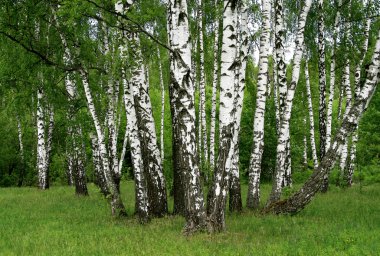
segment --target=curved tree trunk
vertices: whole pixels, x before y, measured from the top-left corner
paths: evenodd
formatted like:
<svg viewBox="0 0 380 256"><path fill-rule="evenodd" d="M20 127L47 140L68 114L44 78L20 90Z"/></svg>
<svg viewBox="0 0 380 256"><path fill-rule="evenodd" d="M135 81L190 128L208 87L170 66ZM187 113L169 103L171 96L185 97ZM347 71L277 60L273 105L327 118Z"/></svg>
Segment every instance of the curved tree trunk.
<svg viewBox="0 0 380 256"><path fill-rule="evenodd" d="M88 79L88 75L83 69L79 69L85 93L88 106L96 131L97 137L97 141L99 148L102 169L108 194L107 198L110 202L112 215L119 216L126 216L126 211L116 184L113 179L109 163L107 148L105 142L105 137L100 124L98 117L96 113L94 104L89 85Z"/></svg>
<svg viewBox="0 0 380 256"><path fill-rule="evenodd" d="M322 160L318 168L314 170L313 174L301 188L301 189L288 199L283 201L276 201L266 207L263 211L267 213L284 214L288 213L293 214L300 211L311 201L313 197L320 189L323 183L324 178L330 171L346 139L355 129L364 111L376 89L379 77L380 65L380 30L378 33L376 45L372 60L366 75L366 80L357 100L353 105L344 119L340 128L337 133L331 146Z"/></svg>

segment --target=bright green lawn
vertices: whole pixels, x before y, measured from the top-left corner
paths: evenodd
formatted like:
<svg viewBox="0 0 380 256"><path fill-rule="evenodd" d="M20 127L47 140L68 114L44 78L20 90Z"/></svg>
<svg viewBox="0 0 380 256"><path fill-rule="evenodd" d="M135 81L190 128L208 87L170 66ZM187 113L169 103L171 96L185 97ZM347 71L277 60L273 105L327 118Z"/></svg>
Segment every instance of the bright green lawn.
<svg viewBox="0 0 380 256"><path fill-rule="evenodd" d="M181 229L185 220L181 217L170 217L154 220L149 224L141 227L134 218L118 220L112 218L107 203L96 191L95 186L90 186L90 198L81 198L74 196L73 188L65 187L53 187L48 191L39 191L34 188L0 188L0 255L203 255L380 255L380 184L364 187L361 192L358 187L342 190L334 187L325 195L319 195L306 209L296 216L256 216L252 213L246 212L240 215L227 215L227 231L216 235L200 234L190 237L181 236ZM123 195L127 198L133 198L133 183L123 184ZM125 199L128 212L132 215L134 201ZM270 188L267 184L263 189L266 195Z"/></svg>

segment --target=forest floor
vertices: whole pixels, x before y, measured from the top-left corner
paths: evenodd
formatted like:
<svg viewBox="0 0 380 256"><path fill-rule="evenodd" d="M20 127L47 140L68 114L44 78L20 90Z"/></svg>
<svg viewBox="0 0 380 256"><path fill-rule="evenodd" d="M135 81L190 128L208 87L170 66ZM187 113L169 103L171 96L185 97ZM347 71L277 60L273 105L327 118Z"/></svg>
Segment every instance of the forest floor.
<svg viewBox="0 0 380 256"><path fill-rule="evenodd" d="M155 219L147 225L139 225L135 218L119 219L112 218L106 200L102 199L95 186L90 184L90 196L85 198L74 196L73 187L56 186L47 191L39 191L35 188L0 188L0 255L380 255L380 183L361 188L357 185L350 189L342 189L332 186L327 194L317 196L315 200L300 213L294 216L260 216L246 210L240 214L227 214L227 231L221 234L211 235L205 233L187 237L180 234L185 220L177 216L170 216L160 219ZM129 214L132 215L134 207L134 200L126 200L133 198L133 182L127 182L122 185L122 191ZM263 193L264 199L270 190L270 185L263 185ZM245 185L242 191L246 191Z"/></svg>

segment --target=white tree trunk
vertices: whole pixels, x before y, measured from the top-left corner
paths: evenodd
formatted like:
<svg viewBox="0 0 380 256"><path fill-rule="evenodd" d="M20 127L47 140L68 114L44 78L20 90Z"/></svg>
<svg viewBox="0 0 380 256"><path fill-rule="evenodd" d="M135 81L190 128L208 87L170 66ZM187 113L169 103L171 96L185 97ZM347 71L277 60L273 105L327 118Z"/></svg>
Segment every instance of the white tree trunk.
<svg viewBox="0 0 380 256"><path fill-rule="evenodd" d="M75 82L74 72L66 72L65 77L65 86L68 96L69 106L69 110L67 114L67 118L69 124L67 129L68 137L66 141L67 173L69 186L75 183L76 193L78 195L88 195L85 173L84 162L85 154L81 145L83 144L83 138L81 130L81 126L78 122L76 117L75 102L78 98L77 86ZM59 34L64 48L63 61L65 65L69 66L73 64L71 52L64 34L61 31ZM56 18L57 26L61 26ZM53 15L55 15L55 11L53 11Z"/></svg>
<svg viewBox="0 0 380 256"><path fill-rule="evenodd" d="M175 172L179 173L183 182L184 190L185 213L186 221L185 232L189 233L197 231L205 228L206 215L205 214L203 196L201 188L199 169L197 161L197 156L195 126L194 89L194 84L191 80L191 47L187 7L187 1L178 1L168 0L168 17L167 15L169 44L171 49L170 56L170 92L172 113L172 117L174 145L173 150L177 151L175 157L177 161L174 165Z"/></svg>
<svg viewBox="0 0 380 256"><path fill-rule="evenodd" d="M132 70L131 84L133 91L134 103L136 111L141 147L148 188L149 212L155 216L164 216L167 212L167 200L165 178L163 174L162 164L159 146L158 148L155 126L150 98L147 78L145 75L145 67L142 61L142 56L139 38L138 35L131 35L129 39L129 43L132 51L134 52L134 59L130 59Z"/></svg>
<svg viewBox="0 0 380 256"><path fill-rule="evenodd" d="M283 6L283 0L275 0L275 60L275 69L276 75L275 82L276 80L278 85L279 99L279 122L280 124L284 113L285 103L286 105L287 83L286 73L285 54L284 49L285 37L286 31L284 27Z"/></svg>
<svg viewBox="0 0 380 256"><path fill-rule="evenodd" d="M123 142L122 151L120 155L119 164L119 171L121 174L123 166L126 153L128 141L129 139L129 135L127 127L125 130Z"/></svg>
<svg viewBox="0 0 380 256"><path fill-rule="evenodd" d="M356 101L359 95L360 91L361 69L362 65L368 49L369 36L369 32L371 24L371 19L367 18L364 30L364 39L363 46L361 52L362 56L355 70L355 86L354 101ZM347 177L347 182L348 186L352 186L352 180L354 172L356 165L356 146L358 139L358 135L359 123L358 125L352 136L352 142L350 152L350 156ZM369 2L367 2L367 7L369 4Z"/></svg>
<svg viewBox="0 0 380 256"><path fill-rule="evenodd" d="M332 133L332 116L333 106L335 87L335 80L336 58L336 50L337 38L339 30L340 16L340 9L342 5L342 0L338 0L338 4L337 11L335 17L333 33L333 45L331 54L330 75L329 95L327 107L326 134L326 148L325 146L326 152L330 148ZM321 192L326 192L328 188L328 178L327 174L324 178L323 184L321 188Z"/></svg>
<svg viewBox="0 0 380 256"><path fill-rule="evenodd" d="M219 53L219 26L220 20L218 16L214 20L213 28L214 32L214 48L213 46L214 54L213 73L212 96L211 116L210 131L210 169L213 170L215 163L215 140L216 118L216 114L217 94L219 74L219 62L220 58ZM219 5L218 1L215 1L216 14L219 14Z"/></svg>
<svg viewBox="0 0 380 256"><path fill-rule="evenodd" d="M286 171L286 166L287 154L289 146L290 136L290 120L293 101L294 96L296 87L298 83L300 71L300 66L303 53L304 43L304 30L308 13L310 9L311 4L312 0L306 0L300 14L298 24L298 28L295 42L296 44L293 65L292 80L287 92L286 103L281 121L280 128L280 132L277 147L276 165L275 176L273 180L272 192L268 201L267 204L278 201L281 195L282 189L283 178Z"/></svg>
<svg viewBox="0 0 380 256"><path fill-rule="evenodd" d="M346 108L343 115L343 119L346 117L350 110L352 103L352 97L350 81L350 63L347 59L343 74L343 83L342 85L345 90L346 94ZM342 146L341 152L340 165L341 177L343 178L345 173L347 164L348 148L348 138L345 138L345 141Z"/></svg>
<svg viewBox="0 0 380 256"><path fill-rule="evenodd" d="M116 119L117 117L116 110L118 95L115 94L119 91L115 87L114 80L112 76L111 67L111 63L107 60L104 67L106 73L105 78L107 101L108 99L107 110L105 120L105 131L107 128L108 140L108 144L109 164L113 179L119 191L121 173L119 173L119 162L117 150L117 132ZM111 56L111 49L109 38L109 32L106 24L102 21L101 26L103 35L102 36L103 42L102 53L106 56Z"/></svg>
<svg viewBox="0 0 380 256"><path fill-rule="evenodd" d="M319 88L320 92L319 97L319 123L320 145L320 150L319 148L320 155L320 159L322 159L326 151L326 79L325 56L325 43L324 32L325 28L324 19L324 13L323 0L318 0L318 10L319 14L318 19L318 56L319 56L318 60L319 82Z"/></svg>
<svg viewBox="0 0 380 256"><path fill-rule="evenodd" d="M286 99L288 91L286 72L285 56L284 47L285 37L286 31L284 25L283 0L276 0L274 3L275 11L274 9L275 31L275 47L274 51L275 55L275 82L276 88L278 85L278 101L279 102L275 101L276 110L277 121L277 131L278 137L280 133L280 129L281 121L283 117L286 103ZM291 167L290 144L290 137L286 147L286 154L285 161L286 165L283 179L282 180L282 186L286 186L291 185ZM274 93L277 94L277 91ZM274 99L277 100L277 97Z"/></svg>
<svg viewBox="0 0 380 256"><path fill-rule="evenodd" d="M37 93L37 150L37 160L38 182L38 187L41 189L48 189L49 187L48 175L46 167L47 165L47 155L45 129L45 113L43 105L43 100L45 96L42 88L38 88Z"/></svg>
<svg viewBox="0 0 380 256"><path fill-rule="evenodd" d="M91 133L90 135L92 150L92 156L94 168L94 172L96 177L96 183L97 185L100 189L103 195L106 196L109 194L105 179L103 170L101 157L99 147L97 136Z"/></svg>
<svg viewBox="0 0 380 256"><path fill-rule="evenodd" d="M245 84L245 76L248 53L248 13L247 6L242 2L239 7L238 14L239 12L238 28L237 30L239 34L238 37L238 64L236 68L237 75L236 75L234 103L235 111L233 143L233 148L231 174L229 193L229 207L230 211L241 211L242 207L241 190L239 172L239 151L240 129L241 118L243 107Z"/></svg>
<svg viewBox="0 0 380 256"><path fill-rule="evenodd" d="M330 146L331 139L332 133L332 110L334 98L335 84L335 79L336 57L336 50L337 38L339 30L340 16L340 9L342 4L342 0L339 0L338 3L337 14L336 12L335 18L333 36L333 44L331 56L330 75L329 100L328 98L327 113L326 134L326 149L327 151Z"/></svg>
<svg viewBox="0 0 380 256"><path fill-rule="evenodd" d="M122 216L126 215L125 208L122 201L116 184L113 179L109 162L109 157L106 146L105 141L105 137L100 124L99 119L96 113L95 107L91 93L91 91L88 80L88 75L82 68L79 71L84 89L88 107L94 124L97 136L97 142L99 147L100 157L102 165L102 169L105 182L107 189L108 194L109 192L109 197L111 208L112 215Z"/></svg>
<svg viewBox="0 0 380 256"><path fill-rule="evenodd" d="M310 78L308 68L308 63L306 63L305 68L306 89L307 95L308 106L309 114L309 118L310 128L309 132L310 136L310 141L312 153L312 157L314 165L314 169L318 167L318 159L317 155L315 142L314 125L314 119L312 103L312 99L310 85Z"/></svg>
<svg viewBox="0 0 380 256"><path fill-rule="evenodd" d="M254 113L253 143L249 167L249 180L247 200L247 207L253 209L258 208L260 201L260 180L262 156L264 147L264 126L265 114L266 96L268 80L268 73L269 69L268 58L270 43L270 21L271 5L269 0L263 0L262 4L262 30L260 40L259 65L259 71L258 78L255 114Z"/></svg>
<svg viewBox="0 0 380 256"><path fill-rule="evenodd" d="M132 163L134 175L135 187L135 209L138 215L140 222L143 223L149 221L149 205L147 187L145 175L144 170L144 165L142 157L141 146L138 129L137 122L137 117L134 102L132 85L126 80L126 74L123 68L123 78L124 100L127 119L127 132L129 139L130 143Z"/></svg>
<svg viewBox="0 0 380 256"><path fill-rule="evenodd" d="M49 168L51 159L52 141L53 137L54 121L54 108L51 106L49 106L47 110L49 115L48 128L46 142L46 164L45 168L47 173Z"/></svg>
<svg viewBox="0 0 380 256"><path fill-rule="evenodd" d="M208 157L208 142L207 133L206 110L206 83L205 78L204 55L204 51L203 28L203 0L198 0L198 16L199 42L199 49L200 61L199 66L200 78L199 82L200 102L200 114L201 130L199 135L202 139L200 149L201 147L200 153L203 152L203 158L205 163L207 164L209 160Z"/></svg>
<svg viewBox="0 0 380 256"><path fill-rule="evenodd" d="M220 105L219 109L220 113L219 124L219 152L217 162L214 171L213 183L209 191L207 206L208 217L210 222L209 227L209 232L218 232L225 229L225 209L227 194L227 190L229 187L229 181L232 164L233 146L234 122L235 118L234 109L234 93L236 56L238 56L236 27L237 19L237 10L238 8L236 0L230 1L224 0L223 29L221 74L220 91Z"/></svg>
<svg viewBox="0 0 380 256"><path fill-rule="evenodd" d="M21 186L22 185L25 173L25 161L24 146L22 136L22 127L20 118L18 114L16 115L17 121L18 134L19 144L19 151L21 163L21 168L20 173L19 175L18 186Z"/></svg>
<svg viewBox="0 0 380 256"><path fill-rule="evenodd" d="M160 78L161 98L161 114L160 133L160 148L162 163L162 167L163 169L164 161L164 130L165 110L165 89L164 84L162 67L160 50L158 45L157 52L158 50L158 56L159 74Z"/></svg>
<svg viewBox="0 0 380 256"><path fill-rule="evenodd" d="M307 137L308 136L304 135L303 142L304 142L303 157L303 163L306 168L307 168L308 163L307 154L307 149L308 151L307 144ZM304 124L306 127L306 117L304 117Z"/></svg>
<svg viewBox="0 0 380 256"><path fill-rule="evenodd" d="M268 206L264 211L278 214L283 213L289 213L293 214L298 212L304 208L312 199L315 194L320 191L324 178L330 171L348 135L354 131L360 119L376 89L378 81L378 77L380 69L380 30L378 34L374 52L371 63L367 71L365 83L356 102L354 104L344 119L331 146L322 160L318 168L314 170L313 174L308 180L300 189L300 190L288 199L279 203L274 203Z"/></svg>

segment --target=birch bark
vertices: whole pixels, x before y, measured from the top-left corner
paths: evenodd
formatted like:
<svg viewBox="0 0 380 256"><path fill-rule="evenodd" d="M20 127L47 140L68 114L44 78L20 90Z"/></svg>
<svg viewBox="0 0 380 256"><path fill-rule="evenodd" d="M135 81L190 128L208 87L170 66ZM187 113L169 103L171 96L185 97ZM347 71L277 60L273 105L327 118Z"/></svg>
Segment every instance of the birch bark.
<svg viewBox="0 0 380 256"><path fill-rule="evenodd" d="M206 216L204 208L203 196L201 188L199 169L197 161L197 155L195 129L194 87L191 77L191 47L188 18L187 5L187 1L172 0L168 0L168 13L167 17L169 44L171 49L170 56L170 92L172 116L173 134L173 150L177 151L174 161L175 161L174 170L178 173L184 187L184 198L186 225L183 232L190 233L205 229L206 220Z"/></svg>
<svg viewBox="0 0 380 256"><path fill-rule="evenodd" d="M241 117L243 108L243 104L245 85L245 75L248 53L248 11L245 2L240 2L238 12L239 13L238 26L237 30L239 34L238 35L238 64L236 67L236 79L234 97L235 116L234 120L233 147L231 174L231 178L229 190L229 211L241 211L242 207L241 190L239 172L239 151L240 129Z"/></svg>
<svg viewBox="0 0 380 256"><path fill-rule="evenodd" d="M216 115L217 93L218 88L219 70L219 63L220 59L219 50L219 36L220 38L219 29L219 23L221 23L219 16L219 4L217 0L215 1L216 15L213 26L214 28L214 44L213 48L214 52L213 75L212 96L211 118L210 129L210 169L213 170L215 165L215 139L216 119Z"/></svg>
<svg viewBox="0 0 380 256"><path fill-rule="evenodd" d="M339 30L340 16L340 9L342 5L342 0L338 0L338 4L337 11L335 17L333 33L333 43L331 57L330 72L330 76L329 95L327 109L326 132L326 151L330 148L332 132L332 115L335 87L335 80L336 58L336 52L337 38ZM328 175L324 179L323 185L321 187L321 193L327 192L328 186Z"/></svg>
<svg viewBox="0 0 380 256"><path fill-rule="evenodd" d="M77 84L76 86L74 74L67 72L65 75L65 86L67 94L68 94L69 108L67 116L69 122L69 126L67 130L68 136L66 143L67 167L67 172L69 186L75 184L75 190L77 195L88 195L85 173L84 162L85 154L83 146L82 148L83 140L83 136L81 126L77 120L75 107L75 103L78 99ZM65 36L60 32L60 36L64 50L63 60L64 64L68 66L73 64L71 51L70 50ZM57 26L61 26L56 18Z"/></svg>
<svg viewBox="0 0 380 256"><path fill-rule="evenodd" d="M219 130L220 134L219 139L219 150L217 162L214 171L213 183L209 191L208 196L207 209L209 224L208 228L210 232L219 232L225 230L225 209L231 169L232 165L233 146L234 122L235 116L234 111L234 96L235 72L237 52L237 35L236 30L238 2L235 0L232 1L224 0L223 29L221 74L220 93L220 107Z"/></svg>
<svg viewBox="0 0 380 256"><path fill-rule="evenodd" d="M292 106L296 87L298 83L300 71L300 66L303 53L304 43L304 32L307 16L310 9L311 4L311 0L306 0L301 10L298 23L298 28L296 38L296 44L293 65L293 70L291 83L287 91L286 100L286 104L284 110L283 115L280 126L280 132L277 147L276 165L275 176L273 180L272 192L267 203L268 205L274 202L279 200L281 195L283 178L286 170L286 162L290 136L289 129Z"/></svg>
<svg viewBox="0 0 380 256"><path fill-rule="evenodd" d="M112 215L121 216L126 216L126 211L118 190L117 184L114 182L109 161L109 157L106 146L105 141L105 137L102 129L100 124L98 116L96 112L95 107L91 93L91 91L88 80L88 75L82 68L79 71L84 89L88 107L94 124L97 136L97 141L99 148L100 157L103 175L108 194L107 198L110 202Z"/></svg>
<svg viewBox="0 0 380 256"><path fill-rule="evenodd" d="M318 0L318 11L319 15L318 20L318 54L319 58L318 60L319 82L319 88L320 92L319 97L319 125L320 143L320 147L319 151L320 155L320 159L322 159L326 151L326 79L325 56L325 45L324 32L325 28L324 19L324 13L323 0Z"/></svg>
<svg viewBox="0 0 380 256"><path fill-rule="evenodd" d="M346 107L344 113L342 117L344 119L348 113L351 107L352 102L352 97L350 81L350 63L347 59L346 64L344 69L343 78L343 88L345 89L346 95ZM340 166L341 175L342 179L344 179L346 171L347 164L348 150L348 137L347 137L342 145L339 168Z"/></svg>
<svg viewBox="0 0 380 256"><path fill-rule="evenodd" d="M96 179L95 181L96 185L100 188L100 190L105 197L109 194L108 190L104 176L101 164L101 161L99 147L97 138L94 134L90 134L91 143L92 149L92 156L94 168L94 171Z"/></svg>
<svg viewBox="0 0 380 256"><path fill-rule="evenodd" d="M354 101L356 101L360 92L361 69L365 57L368 49L369 36L369 32L371 24L371 19L367 17L364 29L364 39L363 46L360 52L361 56L362 56L359 62L356 67L355 72L355 86ZM347 185L350 186L352 185L352 180L354 172L356 165L356 145L358 141L358 133L359 125L358 125L353 133L351 146L350 153L349 163L347 175ZM367 2L367 7L371 6L370 5L370 1Z"/></svg>
<svg viewBox="0 0 380 256"><path fill-rule="evenodd" d="M164 130L165 110L165 89L164 84L162 67L160 50L158 46L157 49L158 58L159 72L160 79L161 97L161 113L160 132L160 148L162 163L162 167L163 169L164 161Z"/></svg>
<svg viewBox="0 0 380 256"><path fill-rule="evenodd" d="M199 152L203 152L203 157L205 164L207 164L209 160L208 155L209 150L208 149L207 127L206 118L206 83L205 79L204 56L204 51L203 28L203 0L198 0L198 18L199 40L199 49L200 61L199 66L200 78L199 82L200 100L200 113L201 131L199 135L202 139L201 138L202 147L203 151L201 149Z"/></svg>
<svg viewBox="0 0 380 256"><path fill-rule="evenodd" d="M43 106L44 92L40 86L37 91L37 116L36 114L37 120L37 160L38 182L38 187L44 190L49 188L49 183L47 169L46 170L47 164L47 149L46 145L45 124L45 115Z"/></svg>
<svg viewBox="0 0 380 256"><path fill-rule="evenodd" d="M270 21L271 5L269 0L263 0L262 13L262 30L260 40L259 65L259 69L257 89L256 105L254 117L253 138L253 143L249 167L249 180L247 200L247 208L255 209L259 207L260 199L260 179L262 155L264 147L264 125L265 109L268 78L268 71L269 69L268 58L270 43ZM278 67L283 64L277 63Z"/></svg>
<svg viewBox="0 0 380 256"><path fill-rule="evenodd" d="M266 207L263 211L268 213L283 214L289 213L294 214L301 210L311 201L314 196L320 189L323 183L324 178L330 171L334 163L336 158L340 152L341 148L344 143L347 136L354 131L360 119L377 87L378 79L380 68L380 32L379 30L376 42L374 53L369 67L367 71L365 83L361 90L357 100L350 109L336 135L331 146L322 160L318 168L314 170L313 174L301 188L301 189L292 196L286 200L274 203Z"/></svg>
<svg viewBox="0 0 380 256"><path fill-rule="evenodd" d="M137 122L137 118L133 95L133 89L131 84L126 79L126 75L124 69L122 69L123 88L124 92L124 101L127 118L127 127L130 144L133 170L135 182L135 210L138 215L140 223L144 223L149 221L149 204L147 187L144 169L144 165L142 157L141 146Z"/></svg>
<svg viewBox="0 0 380 256"><path fill-rule="evenodd" d="M116 113L116 100L119 96L115 94L119 90L115 88L114 79L111 70L111 63L106 60L104 67L106 73L105 78L106 91L108 103L107 105L106 120L105 120L108 138L108 144L109 164L113 179L116 185L118 190L120 190L120 183L121 173L119 173L119 163L117 149L117 140ZM107 58L112 54L111 50L111 43L109 37L110 33L104 21L101 25L103 36L102 34L103 44L102 52Z"/></svg>
<svg viewBox="0 0 380 256"><path fill-rule="evenodd" d="M139 134L144 165L144 170L146 177L148 190L149 210L150 213L155 216L164 216L167 212L167 200L165 179L163 173L160 152L157 142L157 138L155 129L155 125L153 117L148 85L145 74L145 67L142 61L142 56L139 38L137 35L131 35L129 39L129 45L134 53L135 57L130 59L132 67L131 74L132 72L131 85L133 89L134 103L136 111Z"/></svg>
<svg viewBox="0 0 380 256"><path fill-rule="evenodd" d="M21 167L20 172L18 179L18 186L21 187L24 179L25 171L25 161L24 146L22 136L22 130L21 121L19 116L18 114L16 115L17 121L18 134L19 144L19 151L21 163Z"/></svg>
<svg viewBox="0 0 380 256"><path fill-rule="evenodd" d="M310 78L308 68L308 63L306 63L305 68L306 89L307 94L307 98L309 114L309 120L310 126L309 130L311 149L312 153L312 157L314 165L314 169L318 167L318 159L317 155L315 142L314 125L314 119L312 103L312 99L310 85Z"/></svg>

